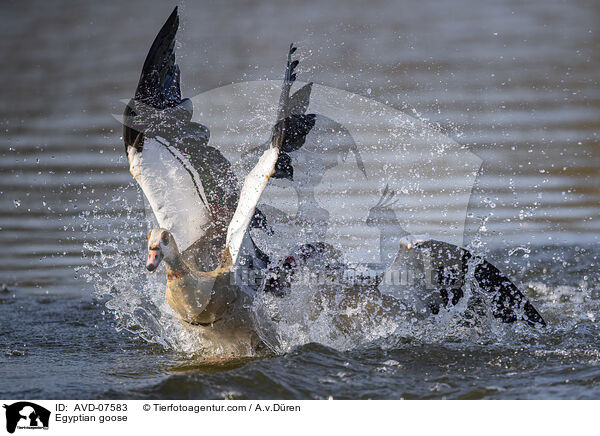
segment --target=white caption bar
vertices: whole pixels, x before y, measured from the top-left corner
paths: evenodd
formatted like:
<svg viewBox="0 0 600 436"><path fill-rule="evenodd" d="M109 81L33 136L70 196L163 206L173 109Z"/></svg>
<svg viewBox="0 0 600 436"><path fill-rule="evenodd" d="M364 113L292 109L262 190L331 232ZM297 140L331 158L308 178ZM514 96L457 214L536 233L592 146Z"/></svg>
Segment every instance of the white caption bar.
<svg viewBox="0 0 600 436"><path fill-rule="evenodd" d="M467 401L272 401L178 401L130 400L118 401L78 400L62 401L26 400L0 400L5 407L2 414L0 434L14 434L19 436L40 435L33 430L45 430L42 435L130 435L141 434L145 436L154 435L194 434L227 435L237 432L244 435L273 435L304 434L310 430L314 434L373 434L380 431L392 431L396 434L472 435L541 434L583 434L596 429L595 412L596 402L576 401L505 401L489 402Z"/></svg>

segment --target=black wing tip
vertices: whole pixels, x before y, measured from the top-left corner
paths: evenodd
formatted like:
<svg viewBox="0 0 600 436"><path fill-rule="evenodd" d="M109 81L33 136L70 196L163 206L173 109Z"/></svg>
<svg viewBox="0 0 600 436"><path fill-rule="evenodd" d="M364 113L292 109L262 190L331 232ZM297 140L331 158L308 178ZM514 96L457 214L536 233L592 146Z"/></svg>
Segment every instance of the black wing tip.
<svg viewBox="0 0 600 436"><path fill-rule="evenodd" d="M292 56L297 50L297 46L293 43L291 43L288 53L286 70L284 80L289 83L296 81L296 74L293 72L299 63L299 60L292 60Z"/></svg>
<svg viewBox="0 0 600 436"><path fill-rule="evenodd" d="M178 6L175 6L173 10L166 21L163 27L170 27L174 25L172 24L179 24Z"/></svg>
<svg viewBox="0 0 600 436"><path fill-rule="evenodd" d="M163 25L156 36L149 50L142 69L142 80L145 75L151 74L155 69L160 67L169 57L174 56L174 43L179 24L179 19L176 7L169 17Z"/></svg>
<svg viewBox="0 0 600 436"><path fill-rule="evenodd" d="M178 67L175 60L175 42L179 24L178 5L173 10L157 34L149 50L143 65L138 86L136 90L135 99L160 109L178 104L181 100L180 89L180 76Z"/></svg>
<svg viewBox="0 0 600 436"><path fill-rule="evenodd" d="M167 37L170 39L174 39L176 34L179 27L179 21L178 6L175 6L172 12L165 22L161 29L157 38L160 36Z"/></svg>

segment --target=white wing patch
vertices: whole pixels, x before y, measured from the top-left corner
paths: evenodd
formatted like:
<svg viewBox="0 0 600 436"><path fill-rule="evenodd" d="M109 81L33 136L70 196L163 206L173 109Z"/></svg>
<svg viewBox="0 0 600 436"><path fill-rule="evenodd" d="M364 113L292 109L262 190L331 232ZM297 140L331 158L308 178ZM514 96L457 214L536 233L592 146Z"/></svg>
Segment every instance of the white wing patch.
<svg viewBox="0 0 600 436"><path fill-rule="evenodd" d="M201 180L200 175L186 157L181 154L177 148L170 146L169 142L161 138L156 140L168 149L166 150L169 151L191 175L195 187L199 193L206 208L210 214L210 206L207 199Z"/></svg>
<svg viewBox="0 0 600 436"><path fill-rule="evenodd" d="M233 265L235 265L248 227L260 198L268 183L269 179L273 174L279 153L279 148L271 147L263 153L256 165L245 178L236 210L229 225L226 240L226 246L229 250Z"/></svg>
<svg viewBox="0 0 600 436"><path fill-rule="evenodd" d="M211 222L211 217L206 198L199 176L189 161L175 149L154 139L145 138L143 152L136 152L131 146L128 152L130 171L143 191L153 211L160 226L170 231L174 236L180 250L184 250L204 235Z"/></svg>

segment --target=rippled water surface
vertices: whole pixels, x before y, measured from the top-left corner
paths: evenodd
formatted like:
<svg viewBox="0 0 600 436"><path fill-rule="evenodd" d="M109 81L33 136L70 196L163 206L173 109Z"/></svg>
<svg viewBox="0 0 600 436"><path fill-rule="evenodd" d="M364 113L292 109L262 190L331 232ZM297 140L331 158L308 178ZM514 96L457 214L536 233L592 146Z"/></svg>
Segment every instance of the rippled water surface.
<svg viewBox="0 0 600 436"><path fill-rule="evenodd" d="M194 95L235 82L279 78L288 41L298 42L302 56L300 77L381 101L411 116L428 121L481 159L481 167L470 199L464 241L482 251L523 290L547 320L548 326L538 330L489 322L474 329L455 323L452 314L416 325L369 325L361 338L333 338L325 319L308 327L278 355L219 363L206 363L190 344L157 314L164 312L160 280L149 279L143 270L146 224L142 197L128 171L118 123L110 114L122 112L120 100L132 96L148 46L173 6L165 4L79 2L4 2L0 8L0 48L2 55L0 117L0 311L0 393L17 398L600 398L599 310L600 202L600 60L600 8L596 1L456 1L443 6L436 2L353 2L314 4L307 2L270 6L254 1L182 6L178 53L184 93Z"/></svg>

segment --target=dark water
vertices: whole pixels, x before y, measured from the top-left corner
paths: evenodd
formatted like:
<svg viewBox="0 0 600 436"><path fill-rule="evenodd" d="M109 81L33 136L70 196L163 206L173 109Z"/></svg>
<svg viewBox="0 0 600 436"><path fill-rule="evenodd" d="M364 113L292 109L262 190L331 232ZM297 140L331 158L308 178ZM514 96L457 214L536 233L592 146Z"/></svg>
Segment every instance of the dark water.
<svg viewBox="0 0 600 436"><path fill-rule="evenodd" d="M121 111L119 100L131 96L150 42L172 5L135 3L4 2L0 8L1 98L0 115L0 282L8 287L0 296L0 393L7 398L507 398L598 398L600 394L599 314L600 168L599 5L593 1L476 2L464 0L441 6L437 3L360 2L272 5L250 2L183 5L179 55L185 93L194 94L233 82L280 77L282 53L290 40L309 51L301 65L303 76L316 82L365 95L432 122L484 160L471 200L467 237L481 241L490 258L523 289L547 320L549 326L536 332L521 326L489 325L479 331L465 331L441 322L410 331L335 348L327 341L292 346L282 355L217 364L203 363L200 356L152 343L122 328L124 306L109 308L98 294L127 295L136 270L141 272L145 231L142 199L127 170L118 124L110 115Z"/></svg>

